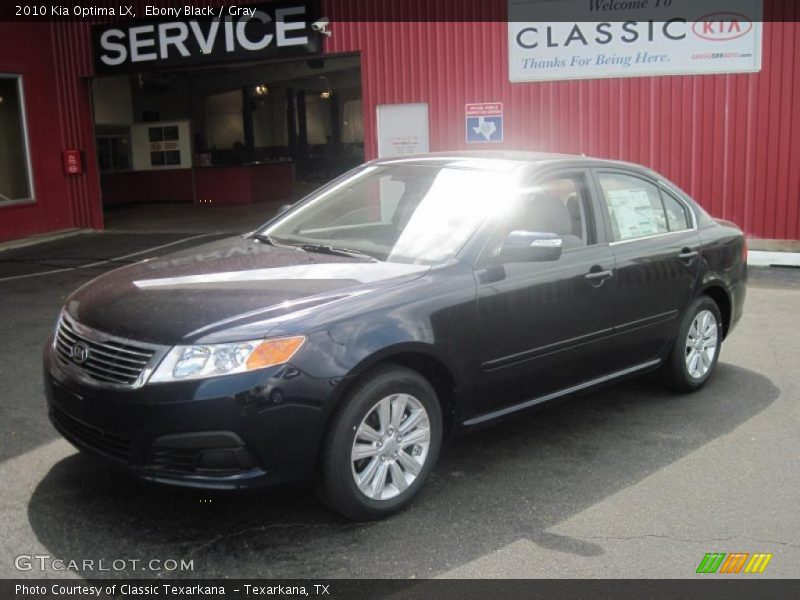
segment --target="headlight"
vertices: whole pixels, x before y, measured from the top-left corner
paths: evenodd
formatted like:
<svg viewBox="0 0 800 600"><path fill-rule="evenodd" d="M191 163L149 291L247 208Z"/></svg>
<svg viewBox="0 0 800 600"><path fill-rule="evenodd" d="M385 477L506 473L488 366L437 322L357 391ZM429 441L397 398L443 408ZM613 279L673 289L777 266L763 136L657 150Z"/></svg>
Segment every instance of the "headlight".
<svg viewBox="0 0 800 600"><path fill-rule="evenodd" d="M282 364L290 360L306 341L304 336L291 337L222 344L186 346L176 346L166 355L150 378L149 382L166 382L199 379L249 371Z"/></svg>

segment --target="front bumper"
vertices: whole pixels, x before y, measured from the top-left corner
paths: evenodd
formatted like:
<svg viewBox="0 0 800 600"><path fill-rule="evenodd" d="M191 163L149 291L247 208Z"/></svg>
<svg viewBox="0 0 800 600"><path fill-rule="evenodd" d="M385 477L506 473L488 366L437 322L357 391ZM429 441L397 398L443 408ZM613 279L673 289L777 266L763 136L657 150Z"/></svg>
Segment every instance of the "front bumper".
<svg viewBox="0 0 800 600"><path fill-rule="evenodd" d="M203 488L232 489L274 485L308 485L311 481L328 406L338 381L314 379L291 365L203 380L147 385L137 388L111 388L94 386L77 381L61 368L48 343L44 355L44 380L50 418L56 429L75 446L121 465L141 478L164 483Z"/></svg>

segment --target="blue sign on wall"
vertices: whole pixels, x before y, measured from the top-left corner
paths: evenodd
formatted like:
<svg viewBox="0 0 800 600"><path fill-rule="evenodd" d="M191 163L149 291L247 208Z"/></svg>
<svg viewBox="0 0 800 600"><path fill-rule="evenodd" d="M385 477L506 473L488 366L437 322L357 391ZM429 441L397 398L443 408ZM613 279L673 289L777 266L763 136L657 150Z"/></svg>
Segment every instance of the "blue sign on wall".
<svg viewBox="0 0 800 600"><path fill-rule="evenodd" d="M465 108L466 130L466 141L470 143L503 142L503 107L502 103L476 103L474 104L466 104Z"/></svg>

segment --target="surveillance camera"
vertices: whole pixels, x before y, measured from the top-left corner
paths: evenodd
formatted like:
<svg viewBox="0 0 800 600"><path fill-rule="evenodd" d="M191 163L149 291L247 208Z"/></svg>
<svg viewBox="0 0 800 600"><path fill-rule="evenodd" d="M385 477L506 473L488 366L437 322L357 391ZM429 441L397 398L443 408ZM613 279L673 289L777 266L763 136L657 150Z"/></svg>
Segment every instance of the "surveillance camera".
<svg viewBox="0 0 800 600"><path fill-rule="evenodd" d="M311 26L313 30L327 37L331 37L331 33L328 29L330 22L327 17L323 17L318 20L314 22Z"/></svg>

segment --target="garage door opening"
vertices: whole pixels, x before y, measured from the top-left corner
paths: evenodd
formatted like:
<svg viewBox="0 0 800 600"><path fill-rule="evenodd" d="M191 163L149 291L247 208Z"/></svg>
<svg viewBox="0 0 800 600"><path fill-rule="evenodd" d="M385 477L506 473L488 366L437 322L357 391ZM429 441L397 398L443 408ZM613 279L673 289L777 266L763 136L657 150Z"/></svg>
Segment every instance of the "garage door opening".
<svg viewBox="0 0 800 600"><path fill-rule="evenodd" d="M231 207L231 215L252 214L254 224L262 221L281 205L294 200L363 161L363 122L360 59L356 54L296 60L230 65L175 71L159 71L94 78L92 85L96 139L102 198L108 228L146 228L148 219L183 218L198 221L192 229L204 230L201 221L206 214L218 229L225 212L200 209Z"/></svg>

